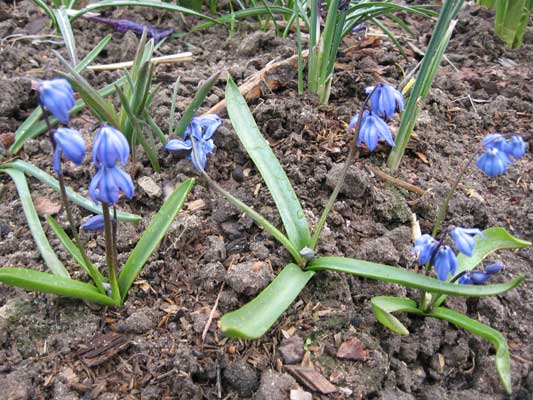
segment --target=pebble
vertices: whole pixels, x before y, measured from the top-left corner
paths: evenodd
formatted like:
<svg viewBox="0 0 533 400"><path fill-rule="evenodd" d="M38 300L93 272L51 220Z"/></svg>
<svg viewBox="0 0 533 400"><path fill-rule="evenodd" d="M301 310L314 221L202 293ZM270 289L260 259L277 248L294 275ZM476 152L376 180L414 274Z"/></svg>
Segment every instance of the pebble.
<svg viewBox="0 0 533 400"><path fill-rule="evenodd" d="M162 190L160 186L150 177L144 176L145 177L140 177L137 181L138 184L145 193L151 198L157 198L161 196L162 192Z"/></svg>
<svg viewBox="0 0 533 400"><path fill-rule="evenodd" d="M304 353L304 343L302 338L297 335L291 336L293 337L283 339L278 349L278 350L286 364L290 365L299 363L303 359Z"/></svg>
<svg viewBox="0 0 533 400"><path fill-rule="evenodd" d="M228 270L225 281L230 287L238 293L249 296L253 296L257 294L271 282L274 276L271 266L269 264L259 261L252 261L250 262L245 262L233 265Z"/></svg>
<svg viewBox="0 0 533 400"><path fill-rule="evenodd" d="M143 310L145 309L136 311L130 315L127 319L119 322L118 327L119 331L126 333L132 333L141 334L146 332L156 326L149 314L152 314L152 310Z"/></svg>
<svg viewBox="0 0 533 400"><path fill-rule="evenodd" d="M258 389L254 397L257 400L285 400L289 398L289 393L293 391L290 389L297 389L298 385L293 377L285 373L279 373L272 370L268 370L262 373L260 384Z"/></svg>
<svg viewBox="0 0 533 400"><path fill-rule="evenodd" d="M238 392L240 396L247 397L251 396L254 391L259 387L259 381L256 372L252 366L243 360L234 361L225 367L223 375L224 379L232 388Z"/></svg>

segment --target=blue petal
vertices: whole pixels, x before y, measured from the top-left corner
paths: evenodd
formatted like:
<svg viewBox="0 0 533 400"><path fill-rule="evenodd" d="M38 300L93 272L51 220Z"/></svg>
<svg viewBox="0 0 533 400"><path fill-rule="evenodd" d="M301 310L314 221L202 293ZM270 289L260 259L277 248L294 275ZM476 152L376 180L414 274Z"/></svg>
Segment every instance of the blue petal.
<svg viewBox="0 0 533 400"><path fill-rule="evenodd" d="M55 172L59 175L63 174L62 173L61 164L61 148L58 146L55 147L53 158L53 168Z"/></svg>
<svg viewBox="0 0 533 400"><path fill-rule="evenodd" d="M492 177L498 176L503 174L506 170L507 166L509 163L508 157L502 152L496 148L488 148L477 160L476 164L487 176Z"/></svg>
<svg viewBox="0 0 533 400"><path fill-rule="evenodd" d="M192 148L192 144L190 139L188 139L184 141L180 139L175 139L168 141L166 145L165 144L165 149L171 151L187 150L191 150Z"/></svg>
<svg viewBox="0 0 533 400"><path fill-rule="evenodd" d="M493 263L485 268L485 272L489 274L494 274L498 273L503 269L503 265L499 263Z"/></svg>
<svg viewBox="0 0 533 400"><path fill-rule="evenodd" d="M198 118L200 126L204 128L203 136L203 140L208 140L212 137L216 130L222 123L222 119L218 115L214 114L208 114Z"/></svg>
<svg viewBox="0 0 533 400"><path fill-rule="evenodd" d="M455 254L452 249L448 246L442 246L439 250L435 257L434 262L434 266L439 280L444 281L448 279L449 274L454 275L457 269L457 259Z"/></svg>
<svg viewBox="0 0 533 400"><path fill-rule="evenodd" d="M203 146L196 144L195 147L196 151L196 155L192 152L191 151L190 158L196 170L201 173L205 169L206 161L206 153L203 147Z"/></svg>
<svg viewBox="0 0 533 400"><path fill-rule="evenodd" d="M90 218L84 223L80 227L86 231L99 231L103 229L104 227L104 219L102 215L95 215Z"/></svg>
<svg viewBox="0 0 533 400"><path fill-rule="evenodd" d="M134 190L134 186L131 177L127 173L117 166L110 169L110 173L113 177L115 186L124 193L127 198L131 200L133 198Z"/></svg>
<svg viewBox="0 0 533 400"><path fill-rule="evenodd" d="M54 133L54 140L57 147L60 147L63 154L67 159L73 162L77 165L80 165L82 162L86 152L86 146L85 142L83 138L79 132L73 129L65 128L58 128Z"/></svg>
<svg viewBox="0 0 533 400"><path fill-rule="evenodd" d="M107 167L113 167L118 162L125 166L129 157L130 148L126 138L120 131L111 126L105 125L98 130L93 145L92 153L93 159L93 163L98 167L104 165Z"/></svg>
<svg viewBox="0 0 533 400"><path fill-rule="evenodd" d="M96 203L99 201L98 196L98 190L99 185L104 173L104 168L101 168L92 179L90 183L88 191L90 196L92 200Z"/></svg>
<svg viewBox="0 0 533 400"><path fill-rule="evenodd" d="M73 106L75 102L72 88L66 79L56 79L52 80L39 82L38 89L40 93L40 101L45 108L60 121L64 123L68 122L69 118L68 113Z"/></svg>
<svg viewBox="0 0 533 400"><path fill-rule="evenodd" d="M418 262L420 266L424 265L431 260L434 252L439 244L431 235L425 234L418 238L415 242L415 247L414 245L413 250L418 256Z"/></svg>
<svg viewBox="0 0 533 400"><path fill-rule="evenodd" d="M526 145L522 137L518 135L513 135L510 141L505 144L504 150L507 155L512 156L516 160L520 159L525 155L526 149Z"/></svg>
<svg viewBox="0 0 533 400"><path fill-rule="evenodd" d="M473 284L475 284L480 285L485 283L490 279L491 275L484 272L478 271L471 271L471 280Z"/></svg>

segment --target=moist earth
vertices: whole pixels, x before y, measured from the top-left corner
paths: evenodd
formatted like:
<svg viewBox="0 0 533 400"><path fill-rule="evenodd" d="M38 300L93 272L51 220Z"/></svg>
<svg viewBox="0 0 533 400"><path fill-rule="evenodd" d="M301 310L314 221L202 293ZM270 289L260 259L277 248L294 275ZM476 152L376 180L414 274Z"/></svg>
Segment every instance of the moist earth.
<svg viewBox="0 0 533 400"><path fill-rule="evenodd" d="M411 335L400 338L381 326L373 316L369 302L373 295L417 296L416 292L402 287L330 272L318 273L280 320L263 338L252 342L225 338L217 326L220 316L254 298L291 259L272 238L213 191L187 160L158 148L163 170L155 174L145 158L138 160L135 199L120 206L145 218L136 226L119 222L119 259L123 263L150 220L172 189L191 175L198 182L157 252L149 259L122 308L106 308L73 300L0 286L0 397L8 399L286 399L312 390L291 373L290 365L309 365L338 388L334 394L313 393L313 398L388 399L505 399L494 364L494 349L485 341L443 321L399 315ZM520 132L532 149L533 55L533 29L527 28L522 49L508 50L493 33L494 12L468 5L463 11L396 178L421 188L426 194L414 193L381 180L373 171L378 168L386 172L386 146L371 154L362 148L324 230L318 250L322 255L339 255L413 268L411 213L417 214L423 233L428 231L456 173L488 132ZM413 37L390 25L407 52L404 58L390 41L372 28L369 38L349 36L341 46L329 106L320 105L314 96L297 94L297 71L289 70L282 75L283 87L273 92L266 88L250 105L259 126L285 169L312 225L316 223L348 151L347 123L365 98L364 89L380 78L397 85L420 59L434 26L427 20L404 15L414 32ZM177 120L202 82L216 71L229 72L239 84L273 60L283 60L296 53L293 38L277 38L273 31L261 31L253 20L228 28L214 27L163 43L156 55L193 51L192 63L158 66L154 81L161 86L150 110L163 131L168 131L171 92L178 76ZM0 2L0 130L3 147L8 147L12 134L37 105L29 80L55 77L60 65L50 49L66 53L40 10L26 0L16 3ZM500 261L506 266L496 282L526 274L526 282L504 296L475 299L449 298L446 305L501 330L510 344L514 399L533 398L533 309L532 248L493 254L487 261ZM445 223L482 229L500 225L520 238L532 240L533 169L529 154L501 177L490 180L474 168L468 171L450 206ZM225 113L224 121L214 138L217 149L206 168L214 180L279 226L281 222L269 193L239 142ZM46 269L28 229L14 185L7 175L0 175L0 265ZM80 57L86 54L108 33L114 38L96 62L103 64L133 59L137 42L135 35L112 32L109 27L79 20L73 25ZM105 16L133 19L163 28L187 29L195 22L186 17L185 26L175 14L150 10L124 9L104 12ZM44 136L28 142L18 156L51 173L51 146ZM83 353L97 346L104 335L112 335L125 345L98 365L89 367ZM85 195L91 172L87 159L82 167L69 166L65 172L67 183ZM90 259L104 267L104 243L101 235L82 233ZM58 206L58 194L30 178L33 201ZM43 221L51 244L76 278L84 279ZM100 87L119 77L119 71L86 72L91 84ZM72 120L72 126L88 133L98 123L87 111ZM225 97L222 78L203 105L202 113ZM347 342L357 345L359 356L352 360L338 357L340 347ZM55 216L66 227L66 215L55 207ZM75 209L76 221L90 216L85 210ZM218 297L218 306L211 320L210 316ZM10 158L1 147L4 162Z"/></svg>

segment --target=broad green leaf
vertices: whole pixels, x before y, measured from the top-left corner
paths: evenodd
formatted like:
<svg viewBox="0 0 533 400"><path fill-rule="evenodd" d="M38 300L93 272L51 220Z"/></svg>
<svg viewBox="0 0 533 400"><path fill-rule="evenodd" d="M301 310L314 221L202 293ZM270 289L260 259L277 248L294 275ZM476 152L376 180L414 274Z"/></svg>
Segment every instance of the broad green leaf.
<svg viewBox="0 0 533 400"><path fill-rule="evenodd" d="M496 366L501 382L509 395L512 391L511 379L510 356L509 349L505 337L498 331L488 326L455 311L442 307L436 307L431 314L430 312L427 316L445 320L453 324L489 341L496 348Z"/></svg>
<svg viewBox="0 0 533 400"><path fill-rule="evenodd" d="M106 281L104 277L100 272L89 260L85 260L78 248L55 219L51 216L47 216L47 221L54 232L58 238L61 242L64 248L68 251L78 264L84 269L88 276L92 278L99 287L103 289L102 283Z"/></svg>
<svg viewBox="0 0 533 400"><path fill-rule="evenodd" d="M15 140L9 149L9 154L14 154L20 151L26 140L33 138L41 134L47 130L47 127L44 121L40 121L43 115L40 107L37 107L32 113L15 132ZM81 72L87 68L101 52L109 42L112 36L108 35L98 43L98 44L76 67L77 72ZM80 111L85 107L85 103L81 100L76 102L73 108L70 110L69 115L74 115ZM114 86L109 85L99 90L99 93L103 96L111 95L110 89L114 91ZM54 118L51 118L50 121L52 126L56 125L58 121Z"/></svg>
<svg viewBox="0 0 533 400"><path fill-rule="evenodd" d="M408 335L409 333L408 329L396 318L391 314L395 312L408 312L417 314L421 314L423 313L419 310L415 301L408 298L404 298L389 296L376 296L371 299L372 309L376 317L376 319L386 327L396 333L402 335Z"/></svg>
<svg viewBox="0 0 533 400"><path fill-rule="evenodd" d="M152 220L135 246L121 272L118 279L118 283L123 302L127 295L128 291L148 259L154 252L163 238L177 215L180 211L188 195L192 189L195 183L195 179L191 178L184 182L172 193Z"/></svg>
<svg viewBox="0 0 533 400"><path fill-rule="evenodd" d="M424 290L428 292L452 295L473 297L497 295L502 294L518 286L526 277L521 276L509 282L501 284L483 285L459 285L441 281L423 274L413 272L400 268L366 261L354 259L338 257L323 257L312 260L306 269L312 271L327 270L348 273L368 278L402 285L402 286Z"/></svg>
<svg viewBox="0 0 533 400"><path fill-rule="evenodd" d="M308 225L300 203L284 171L269 145L261 133L245 100L241 94L237 86L229 76L226 91L227 110L233 126L241 142L262 176L276 204L289 239L300 250L309 245L311 238Z"/></svg>
<svg viewBox="0 0 533 400"><path fill-rule="evenodd" d="M295 299L303 289L307 283L313 276L315 272L305 271L293 263L287 265L273 281L254 299L237 310L226 314L221 318L220 325L222 331L226 336L234 338L251 339L262 337L280 317Z"/></svg>
<svg viewBox="0 0 533 400"><path fill-rule="evenodd" d="M183 113L181 118L176 128L175 134L180 137L183 137L185 130L189 124L204 100L218 80L220 73L221 72L217 72L207 79L203 85L199 88L190 104L187 108ZM178 85L176 84L173 96L173 108L175 108L176 89Z"/></svg>
<svg viewBox="0 0 533 400"><path fill-rule="evenodd" d="M23 160L17 160L12 162L0 165L0 171L6 169L10 169L22 172L37 179L41 182L47 185L59 193L60 189L59 182L53 177L41 169ZM102 210L100 206L95 205L92 201L80 195L67 186L66 190L68 198L74 203L96 214L102 214ZM143 219L140 216L120 211L117 214L117 219L121 221L137 222Z"/></svg>
<svg viewBox="0 0 533 400"><path fill-rule="evenodd" d="M116 305L111 298L100 293L96 287L83 282L47 273L24 268L1 267L0 270L0 282L12 286L28 290L48 293L85 300L104 305L111 306Z"/></svg>
<svg viewBox="0 0 533 400"><path fill-rule="evenodd" d="M56 18L57 24L64 41L67 50L72 64L75 67L78 63L75 38L71 26L69 17L65 8L61 7L60 9L54 9L53 12Z"/></svg>
<svg viewBox="0 0 533 400"><path fill-rule="evenodd" d="M24 173L15 169L5 167L5 164L0 171L8 174L15 183L27 222L37 247L47 266L56 276L60 276L66 278L71 278L67 270L59 259L49 243L41 224L37 213L33 204L31 195Z"/></svg>

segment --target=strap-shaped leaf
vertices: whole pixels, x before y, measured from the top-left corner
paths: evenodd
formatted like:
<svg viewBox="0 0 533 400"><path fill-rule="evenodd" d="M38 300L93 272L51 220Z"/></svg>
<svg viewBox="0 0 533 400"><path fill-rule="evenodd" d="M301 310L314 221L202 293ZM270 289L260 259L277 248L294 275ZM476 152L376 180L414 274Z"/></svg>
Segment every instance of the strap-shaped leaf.
<svg viewBox="0 0 533 400"><path fill-rule="evenodd" d="M168 230L174 219L180 211L183 206L188 195L192 189L195 183L195 179L191 178L181 184L169 197L147 227L137 244L131 253L118 278L118 283L123 302L129 289L140 272L146 262L156 249Z"/></svg>
<svg viewBox="0 0 533 400"><path fill-rule="evenodd" d="M100 293L96 287L83 282L47 273L24 268L4 267L0 269L0 282L12 286L28 290L48 293L85 300L104 305L112 306L116 305L111 298Z"/></svg>
<svg viewBox="0 0 533 400"><path fill-rule="evenodd" d="M292 243L300 250L309 245L311 238L308 225L299 201L284 171L269 145L261 133L245 100L241 94L237 86L229 76L226 91L227 110L233 126L239 138L264 180L276 204L288 236Z"/></svg>
<svg viewBox="0 0 533 400"><path fill-rule="evenodd" d="M505 337L498 331L488 326L470 318L462 314L444 307L436 307L428 316L448 321L449 322L489 341L496 348L496 366L501 382L509 395L512 391L511 379L510 356L509 349Z"/></svg>
<svg viewBox="0 0 533 400"><path fill-rule="evenodd" d="M41 182L47 185L56 191L60 192L59 182L53 177L41 169L23 160L17 160L10 163L0 165L0 170L9 169L22 172L37 179ZM92 201L82 196L75 192L70 188L66 187L67 195L72 202L96 214L102 214L102 210L100 206L95 205ZM117 214L117 219L121 221L137 222L143 219L140 216L120 211Z"/></svg>
<svg viewBox="0 0 533 400"><path fill-rule="evenodd" d="M418 314L422 314L422 312L418 309L415 301L411 299L391 296L376 296L371 299L372 309L376 317L376 319L386 327L396 333L402 335L408 335L409 331L407 329L392 313L397 312L406 312Z"/></svg>
<svg viewBox="0 0 533 400"><path fill-rule="evenodd" d="M400 268L366 261L354 259L338 257L323 257L311 261L307 269L312 271L327 270L348 273L377 280L399 284L407 287L425 290L426 292L441 293L451 295L472 297L498 295L506 292L518 286L526 277L521 276L509 282L501 284L483 285L459 285L441 281L425 275L413 272Z"/></svg>
<svg viewBox="0 0 533 400"><path fill-rule="evenodd" d="M67 270L59 259L50 245L40 222L39 218L32 201L31 195L24 173L11 168L1 168L0 172L4 172L10 175L16 186L26 219L36 245L48 268L57 276L61 276L65 278L71 278Z"/></svg>
<svg viewBox="0 0 533 400"><path fill-rule="evenodd" d="M268 331L295 299L308 282L313 277L314 272L308 271L304 271L295 264L290 263L280 273L259 295L239 309L224 315L220 322L220 327L225 335L233 338L254 339L259 338Z"/></svg>
<svg viewBox="0 0 533 400"><path fill-rule="evenodd" d="M77 55L75 38L72 29L67 11L63 6L62 8L53 10L56 20L57 24L62 36L72 64L74 66L78 65L78 60Z"/></svg>

